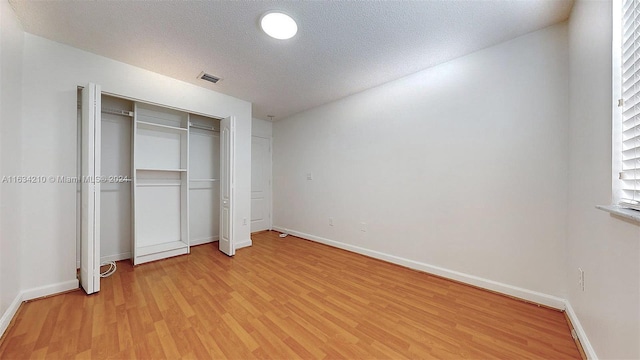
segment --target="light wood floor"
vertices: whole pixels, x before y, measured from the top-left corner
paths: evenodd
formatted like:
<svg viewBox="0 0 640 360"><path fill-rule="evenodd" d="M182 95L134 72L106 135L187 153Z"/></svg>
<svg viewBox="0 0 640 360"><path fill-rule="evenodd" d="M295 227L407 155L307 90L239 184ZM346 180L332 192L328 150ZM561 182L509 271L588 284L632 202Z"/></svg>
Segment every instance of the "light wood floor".
<svg viewBox="0 0 640 360"><path fill-rule="evenodd" d="M344 251L292 237L281 239L273 232L253 235L254 247L239 250L234 258L226 257L210 244L192 248L192 254L134 267L119 261L117 274L102 280L102 291L87 297L81 290L23 304L0 346L0 359L47 358L132 358L161 359L196 358L201 359L224 358L242 359L263 358L285 359L304 358L392 359L407 358L501 358L518 359L533 358L556 359L580 357L562 313Z"/></svg>

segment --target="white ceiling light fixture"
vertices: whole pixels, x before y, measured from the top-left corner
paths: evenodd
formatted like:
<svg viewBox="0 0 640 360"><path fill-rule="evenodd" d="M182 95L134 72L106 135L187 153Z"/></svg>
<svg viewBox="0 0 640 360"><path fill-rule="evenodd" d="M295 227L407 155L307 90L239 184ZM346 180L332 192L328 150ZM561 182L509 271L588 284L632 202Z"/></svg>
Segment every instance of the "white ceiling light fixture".
<svg viewBox="0 0 640 360"><path fill-rule="evenodd" d="M290 16L283 13L273 11L275 12L268 12L261 17L260 24L264 32L271 37L282 40L289 39L296 35L298 29L295 21Z"/></svg>

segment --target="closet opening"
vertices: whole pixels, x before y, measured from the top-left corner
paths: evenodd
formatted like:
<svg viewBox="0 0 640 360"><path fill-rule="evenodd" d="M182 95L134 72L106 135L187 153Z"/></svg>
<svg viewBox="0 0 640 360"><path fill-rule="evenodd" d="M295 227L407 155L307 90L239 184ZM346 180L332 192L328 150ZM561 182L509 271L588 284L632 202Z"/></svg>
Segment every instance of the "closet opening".
<svg viewBox="0 0 640 360"><path fill-rule="evenodd" d="M78 180L78 193L77 260L81 285L88 294L99 291L99 266L109 261L131 260L134 265L190 253L191 246L220 241L219 249L230 256L234 254L232 238L232 208L233 118L223 119L138 101L100 92L99 85L91 84L78 90Z"/></svg>

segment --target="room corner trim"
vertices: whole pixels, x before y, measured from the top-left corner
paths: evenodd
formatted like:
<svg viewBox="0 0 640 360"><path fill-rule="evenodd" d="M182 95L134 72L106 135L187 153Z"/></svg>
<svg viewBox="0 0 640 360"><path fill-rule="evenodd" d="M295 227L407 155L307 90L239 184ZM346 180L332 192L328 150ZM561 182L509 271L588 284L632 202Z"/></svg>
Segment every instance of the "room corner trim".
<svg viewBox="0 0 640 360"><path fill-rule="evenodd" d="M56 294L76 289L79 287L79 283L77 279L68 281L49 285L29 289L22 291L22 301L25 301Z"/></svg>
<svg viewBox="0 0 640 360"><path fill-rule="evenodd" d="M213 242L218 241L219 241L219 236L211 236L213 237L208 237L196 239L190 239L189 241L189 245L191 246L195 246Z"/></svg>
<svg viewBox="0 0 640 360"><path fill-rule="evenodd" d="M588 360L597 360L598 358L588 338L584 329L581 324L577 315L568 300L565 300L565 310L568 317L575 331L579 341L586 355Z"/></svg>
<svg viewBox="0 0 640 360"><path fill-rule="evenodd" d="M235 250L239 249L252 246L252 240L250 239L245 239L245 240L237 242L235 245Z"/></svg>
<svg viewBox="0 0 640 360"><path fill-rule="evenodd" d="M285 233L334 247L357 253L374 258L446 278L521 299L560 310L565 310L566 301L561 298L547 294L510 285L487 279L432 265L384 253L336 241L297 231L292 229L277 226L273 226L273 230Z"/></svg>
<svg viewBox="0 0 640 360"><path fill-rule="evenodd" d="M2 315L0 319L0 339L4 334L8 328L12 320L16 314L19 308L23 301L23 293L21 292L17 294L17 295L6 310Z"/></svg>
<svg viewBox="0 0 640 360"><path fill-rule="evenodd" d="M0 337L2 337L9 326L12 320L15 316L22 302L38 298L52 295L76 289L79 287L79 283L77 279L59 283L25 290L21 291L14 299L0 319Z"/></svg>

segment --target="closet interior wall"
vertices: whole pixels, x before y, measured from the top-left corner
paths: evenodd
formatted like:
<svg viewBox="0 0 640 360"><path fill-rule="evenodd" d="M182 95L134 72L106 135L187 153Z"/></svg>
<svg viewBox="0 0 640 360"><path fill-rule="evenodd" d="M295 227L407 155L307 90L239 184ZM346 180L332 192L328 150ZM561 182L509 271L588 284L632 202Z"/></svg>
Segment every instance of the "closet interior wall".
<svg viewBox="0 0 640 360"><path fill-rule="evenodd" d="M190 115L189 146L190 161L189 166L189 213L190 245L197 245L217 241L219 237L220 199L220 120L192 114Z"/></svg>
<svg viewBox="0 0 640 360"><path fill-rule="evenodd" d="M134 104L130 101L110 96L102 95L101 130L101 175L108 179L130 179L122 181L107 181L101 183L100 192L100 212L101 216L100 239L101 262L130 259L132 255L132 191L131 187L132 171L132 116L126 115L133 111Z"/></svg>

